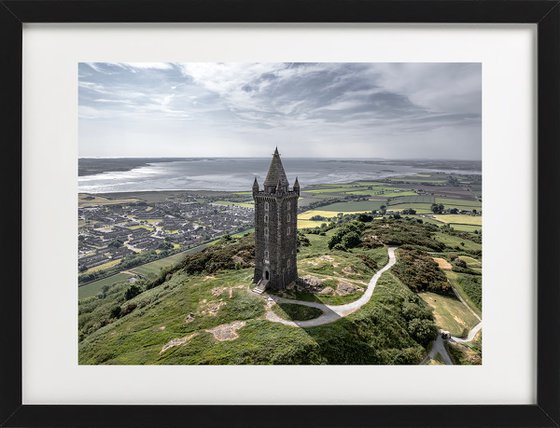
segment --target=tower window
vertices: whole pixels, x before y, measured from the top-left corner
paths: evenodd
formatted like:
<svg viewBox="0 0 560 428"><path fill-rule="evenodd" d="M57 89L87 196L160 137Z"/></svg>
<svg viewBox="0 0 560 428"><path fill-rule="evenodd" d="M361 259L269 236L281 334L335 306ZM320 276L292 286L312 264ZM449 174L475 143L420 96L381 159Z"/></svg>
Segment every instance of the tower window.
<svg viewBox="0 0 560 428"><path fill-rule="evenodd" d="M287 221L290 222L291 220L291 215L289 212L287 215Z"/></svg>
<svg viewBox="0 0 560 428"><path fill-rule="evenodd" d="M290 235L291 229L291 228L289 225L287 228L287 235Z"/></svg>
<svg viewBox="0 0 560 428"><path fill-rule="evenodd" d="M265 215L264 218L264 222L267 223L268 223L268 215Z"/></svg>
<svg viewBox="0 0 560 428"><path fill-rule="evenodd" d="M268 227L265 227L264 230L264 235L267 236L268 236L269 232L268 234Z"/></svg>
<svg viewBox="0 0 560 428"><path fill-rule="evenodd" d="M270 251L266 250L264 252L264 257L265 261L268 261L269 259L269 252Z"/></svg>
<svg viewBox="0 0 560 428"><path fill-rule="evenodd" d="M268 211L269 209L269 202L265 202L265 210Z"/></svg>
<svg viewBox="0 0 560 428"><path fill-rule="evenodd" d="M290 209L291 207L291 203L289 200L287 203L287 209Z"/></svg>

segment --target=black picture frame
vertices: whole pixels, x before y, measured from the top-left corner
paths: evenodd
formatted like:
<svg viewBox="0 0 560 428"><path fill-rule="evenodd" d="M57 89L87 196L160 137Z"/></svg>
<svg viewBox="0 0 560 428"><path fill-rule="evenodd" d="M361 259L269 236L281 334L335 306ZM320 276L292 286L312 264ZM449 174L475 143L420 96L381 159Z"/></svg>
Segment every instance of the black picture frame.
<svg viewBox="0 0 560 428"><path fill-rule="evenodd" d="M94 0L0 0L0 112L1 146L5 161L0 176L11 199L10 209L2 212L4 240L12 242L9 249L2 248L4 267L0 305L0 322L3 327L0 356L0 425L14 427L114 427L175 426L212 427L225 426L253 427L379 427L383 426L414 427L460 427L475 426L498 427L560 427L560 290L560 271L559 267L560 229L557 222L557 197L560 191L560 0L508 0L504 1L464 0L377 1L373 0L187 0L183 1L131 0L104 1ZM219 22L338 23L357 22L400 23L534 23L538 29L538 270L537 404L533 405L373 406L161 406L22 405L22 360L21 295L22 167L22 32L24 23L83 23L87 22Z"/></svg>

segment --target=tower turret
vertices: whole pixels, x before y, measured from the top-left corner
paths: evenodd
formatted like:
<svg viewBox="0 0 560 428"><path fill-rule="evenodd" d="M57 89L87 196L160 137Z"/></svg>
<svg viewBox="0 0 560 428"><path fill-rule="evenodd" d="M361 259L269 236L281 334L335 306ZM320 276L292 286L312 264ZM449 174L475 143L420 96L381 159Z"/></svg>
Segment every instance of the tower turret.
<svg viewBox="0 0 560 428"><path fill-rule="evenodd" d="M300 187L298 179L298 177L296 177L293 187L293 191L296 192L299 197L300 194Z"/></svg>
<svg viewBox="0 0 560 428"><path fill-rule="evenodd" d="M259 185L256 177L255 177L252 189L253 195L254 195L259 192Z"/></svg>

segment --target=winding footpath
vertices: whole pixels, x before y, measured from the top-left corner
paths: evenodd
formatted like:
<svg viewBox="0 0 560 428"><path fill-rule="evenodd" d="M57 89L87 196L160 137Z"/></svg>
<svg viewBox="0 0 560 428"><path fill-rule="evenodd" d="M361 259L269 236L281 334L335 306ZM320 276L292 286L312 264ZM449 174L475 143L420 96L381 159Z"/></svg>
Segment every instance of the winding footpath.
<svg viewBox="0 0 560 428"><path fill-rule="evenodd" d="M277 303L285 303L296 304L316 308L321 310L323 314L316 318L304 321L292 321L283 319L268 308L266 314L266 319L270 321L296 327L313 327L328 324L336 321L356 311L366 304L371 298L379 278L396 263L395 251L397 247L388 247L388 253L389 259L387 264L372 277L363 295L357 300L347 304L341 305L326 305L322 303L283 298L278 296L270 295L269 297Z"/></svg>

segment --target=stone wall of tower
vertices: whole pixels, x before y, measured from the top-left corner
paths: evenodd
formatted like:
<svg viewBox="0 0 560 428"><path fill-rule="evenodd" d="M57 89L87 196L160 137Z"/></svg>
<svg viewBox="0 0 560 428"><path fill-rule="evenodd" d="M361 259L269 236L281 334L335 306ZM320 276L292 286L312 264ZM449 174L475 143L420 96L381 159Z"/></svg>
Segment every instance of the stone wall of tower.
<svg viewBox="0 0 560 428"><path fill-rule="evenodd" d="M284 192L276 194L260 191L254 193L255 207L255 239L256 245L254 282L258 283L261 279L266 279L268 274L268 288L283 289L297 279L297 203L299 195L293 191Z"/></svg>

